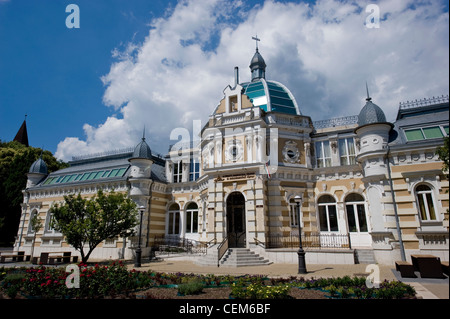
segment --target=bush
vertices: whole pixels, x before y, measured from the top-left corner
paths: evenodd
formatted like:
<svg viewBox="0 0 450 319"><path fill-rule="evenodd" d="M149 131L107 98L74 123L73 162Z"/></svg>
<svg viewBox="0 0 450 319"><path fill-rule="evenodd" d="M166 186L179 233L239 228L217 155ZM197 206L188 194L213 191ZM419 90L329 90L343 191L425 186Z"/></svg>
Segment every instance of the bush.
<svg viewBox="0 0 450 319"><path fill-rule="evenodd" d="M178 293L181 295L191 295L200 294L203 290L204 286L201 280L200 280L196 278L189 278L189 277L185 279L187 280L181 280L184 282L178 285Z"/></svg>
<svg viewBox="0 0 450 319"><path fill-rule="evenodd" d="M289 294L290 287L288 284L284 284L276 286L265 286L260 283L252 283L246 287L245 285L239 284L233 284L231 294L233 298L238 299L283 299L290 298Z"/></svg>
<svg viewBox="0 0 450 319"><path fill-rule="evenodd" d="M4 289L6 293L9 298L15 298L17 294L20 290L22 286L22 283L25 277L23 273L18 273L6 274L6 272L1 273L4 274L4 278L2 284L2 289Z"/></svg>
<svg viewBox="0 0 450 319"><path fill-rule="evenodd" d="M101 298L107 296L112 296L122 293L127 293L137 287L137 282L133 276L122 263L114 262L108 266L97 265L90 267L82 263L78 264L80 276L80 288L68 288L66 285L66 279L69 274L65 272L65 268L47 268L43 266L36 268L27 269L25 279L23 283L24 293L30 296L38 296L44 298Z"/></svg>

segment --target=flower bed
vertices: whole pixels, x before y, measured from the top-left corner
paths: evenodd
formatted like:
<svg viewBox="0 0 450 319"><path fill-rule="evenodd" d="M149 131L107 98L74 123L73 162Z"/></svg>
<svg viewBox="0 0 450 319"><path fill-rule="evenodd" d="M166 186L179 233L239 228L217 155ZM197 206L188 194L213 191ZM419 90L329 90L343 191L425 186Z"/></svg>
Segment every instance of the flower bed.
<svg viewBox="0 0 450 319"><path fill-rule="evenodd" d="M295 292L315 290L320 291L319 297L326 295L330 298L345 298L366 299L381 298L385 299L414 298L416 293L412 287L401 282L394 281L381 283L379 288L367 288L364 277L323 278L306 280L302 277L276 278L269 278L262 276L226 276L185 274L181 273L171 274L149 271L128 270L122 262L114 262L108 265L101 265L97 264L90 266L82 263L78 265L79 275L79 288L67 288L66 280L70 274L64 268L50 267L22 268L16 269L0 268L0 295L6 298L113 298L119 296L123 298L135 298L152 289L170 289L188 297L196 294L200 296L204 289L226 289L229 298L240 299L287 299L302 295ZM154 294L148 294L148 298L159 298Z"/></svg>

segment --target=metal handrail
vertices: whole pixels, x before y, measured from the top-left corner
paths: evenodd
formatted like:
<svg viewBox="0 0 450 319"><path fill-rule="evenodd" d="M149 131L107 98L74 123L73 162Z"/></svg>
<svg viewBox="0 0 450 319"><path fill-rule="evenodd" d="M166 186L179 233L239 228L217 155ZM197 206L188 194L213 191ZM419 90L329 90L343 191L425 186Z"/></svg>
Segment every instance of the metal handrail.
<svg viewBox="0 0 450 319"><path fill-rule="evenodd" d="M264 248L266 248L266 243L262 241L255 237L254 238L254 242L255 240L256 245L260 245Z"/></svg>
<svg viewBox="0 0 450 319"><path fill-rule="evenodd" d="M226 237L219 245L217 249L218 249L218 256L217 267L219 267L220 260L224 255L228 249L229 248L228 241L228 237Z"/></svg>

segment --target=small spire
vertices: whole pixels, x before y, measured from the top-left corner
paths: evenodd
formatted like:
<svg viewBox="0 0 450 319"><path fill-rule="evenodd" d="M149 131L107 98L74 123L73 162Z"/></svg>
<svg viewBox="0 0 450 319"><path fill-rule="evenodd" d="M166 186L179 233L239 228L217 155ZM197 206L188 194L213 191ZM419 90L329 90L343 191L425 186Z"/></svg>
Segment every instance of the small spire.
<svg viewBox="0 0 450 319"><path fill-rule="evenodd" d="M144 125L143 132L142 141L145 141L145 123Z"/></svg>
<svg viewBox="0 0 450 319"><path fill-rule="evenodd" d="M366 101L371 101L371 96L370 98L369 91L367 81L366 82L366 88L367 96Z"/></svg>
<svg viewBox="0 0 450 319"><path fill-rule="evenodd" d="M19 130L13 140L18 142L26 146L27 147L29 146L28 137L27 131L26 120L27 115L25 115L25 118Z"/></svg>

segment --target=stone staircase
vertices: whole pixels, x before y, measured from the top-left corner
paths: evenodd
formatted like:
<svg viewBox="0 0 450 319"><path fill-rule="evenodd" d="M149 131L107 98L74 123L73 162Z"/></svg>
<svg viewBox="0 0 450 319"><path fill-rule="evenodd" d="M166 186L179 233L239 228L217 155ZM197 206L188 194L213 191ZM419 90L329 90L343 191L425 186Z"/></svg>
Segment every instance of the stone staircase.
<svg viewBox="0 0 450 319"><path fill-rule="evenodd" d="M219 267L234 267L257 266L262 266L272 264L269 260L265 259L249 249L245 248L230 248L221 259L219 263ZM208 254L197 259L195 262L197 265L210 266L217 266L217 258L218 256L217 249L209 249Z"/></svg>
<svg viewBox="0 0 450 319"><path fill-rule="evenodd" d="M374 253L372 249L355 249L355 264L375 264L377 263L375 259Z"/></svg>
<svg viewBox="0 0 450 319"><path fill-rule="evenodd" d="M249 249L245 248L230 248L220 261L220 266L225 267L234 267L257 266L268 265L272 263L269 260L265 259Z"/></svg>

